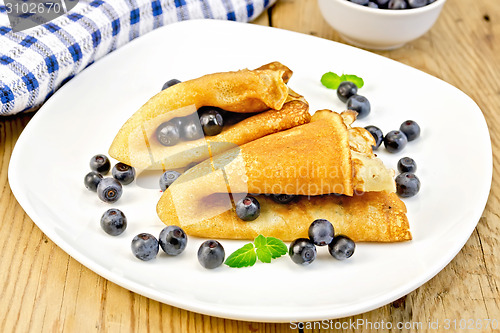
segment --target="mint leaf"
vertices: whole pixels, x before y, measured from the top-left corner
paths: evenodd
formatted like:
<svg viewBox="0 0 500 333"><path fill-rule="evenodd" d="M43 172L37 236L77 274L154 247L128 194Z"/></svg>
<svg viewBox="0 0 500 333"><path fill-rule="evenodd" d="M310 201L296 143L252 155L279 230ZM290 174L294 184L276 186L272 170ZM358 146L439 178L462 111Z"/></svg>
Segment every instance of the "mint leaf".
<svg viewBox="0 0 500 333"><path fill-rule="evenodd" d="M241 248L233 252L224 262L227 266L237 268L253 266L258 258L262 263L270 263L272 259L280 257L288 252L288 248L284 242L274 237L264 237L263 235L259 235L254 239L254 243L248 243Z"/></svg>
<svg viewBox="0 0 500 333"><path fill-rule="evenodd" d="M321 78L321 83L326 87L330 89L337 89L341 82L346 81L350 81L354 83L358 88L362 88L364 84L364 83L363 79L355 75L349 74L343 74L340 76L335 73L331 72L326 72Z"/></svg>
<svg viewBox="0 0 500 333"><path fill-rule="evenodd" d="M248 243L241 248L233 252L224 262L227 266L237 268L252 266L256 263L256 254L254 249L254 245L252 243Z"/></svg>
<svg viewBox="0 0 500 333"><path fill-rule="evenodd" d="M280 240L276 238L272 237L266 237L259 235L254 242L257 249L257 256L259 260L263 262L268 263L273 259L277 258L287 253L288 249L286 245Z"/></svg>
<svg viewBox="0 0 500 333"><path fill-rule="evenodd" d="M263 247L259 247L256 251L258 259L262 262L266 263L270 263L272 258L272 255L270 251L267 246Z"/></svg>
<svg viewBox="0 0 500 333"><path fill-rule="evenodd" d="M323 76L321 78L321 83L326 87L330 89L337 89L337 88L342 81L341 81L339 76L336 74L332 72L330 72L323 74Z"/></svg>
<svg viewBox="0 0 500 333"><path fill-rule="evenodd" d="M362 88L364 84L364 83L363 79L355 75L350 75L342 74L341 79L341 81L349 81L355 83L358 88Z"/></svg>
<svg viewBox="0 0 500 333"><path fill-rule="evenodd" d="M260 235L255 238L254 242L256 249L257 258L262 262L266 263L270 263L272 258L272 257L271 253L267 247L267 238L262 235Z"/></svg>
<svg viewBox="0 0 500 333"><path fill-rule="evenodd" d="M274 259L286 254L287 254L288 250L288 248L284 242L277 238L271 237L267 237L266 242L267 240L267 247L271 253L272 258Z"/></svg>
<svg viewBox="0 0 500 333"><path fill-rule="evenodd" d="M267 242L267 238L260 234L254 240L254 244L256 248L258 248L266 246Z"/></svg>

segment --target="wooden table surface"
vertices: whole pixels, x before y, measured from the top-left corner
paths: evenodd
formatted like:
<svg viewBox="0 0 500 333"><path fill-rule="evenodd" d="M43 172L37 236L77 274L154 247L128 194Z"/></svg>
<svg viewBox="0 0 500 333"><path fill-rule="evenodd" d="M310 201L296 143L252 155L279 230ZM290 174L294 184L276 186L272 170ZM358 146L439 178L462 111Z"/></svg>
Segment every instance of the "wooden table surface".
<svg viewBox="0 0 500 333"><path fill-rule="evenodd" d="M159 303L124 289L102 278L71 258L43 234L19 205L11 192L7 178L8 165L12 150L20 134L33 115L25 115L0 118L0 332L48 331L85 332L97 331L170 332L285 332L298 330L288 323L272 324L229 320L202 315ZM430 322L450 320L451 332L455 331L453 319L458 327L460 320L481 321L483 329L467 329L462 331L490 332L495 330L486 327L488 318L500 328L500 193L498 164L494 164L492 188L486 208L475 230L462 250L436 277L398 301L367 313L337 320L340 324L361 319L372 323L391 322L395 327L397 323L424 323L422 331L437 331L426 328ZM423 37L396 50L375 52L419 69L446 81L468 94L482 109L489 127L495 163L500 157L500 0L448 0L435 26ZM313 35L341 42L338 34L322 19L316 0L280 0L273 8L254 22ZM468 140L467 133L462 133L456 140ZM405 332L416 332L415 328L401 330ZM382 331L363 329L356 332ZM354 332L351 327L344 332Z"/></svg>

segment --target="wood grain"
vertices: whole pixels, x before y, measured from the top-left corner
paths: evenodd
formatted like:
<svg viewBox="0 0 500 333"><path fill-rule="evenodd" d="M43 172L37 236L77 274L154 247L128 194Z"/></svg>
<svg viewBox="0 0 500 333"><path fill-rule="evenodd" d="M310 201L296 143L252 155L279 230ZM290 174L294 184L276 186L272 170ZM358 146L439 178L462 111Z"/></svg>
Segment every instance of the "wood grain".
<svg viewBox="0 0 500 333"><path fill-rule="evenodd" d="M446 319L495 319L500 321L500 255L500 196L498 163L500 156L500 2L489 0L448 0L435 27L423 37L396 50L375 52L382 55L410 65L446 81L463 91L476 101L485 115L490 131L494 154L494 171L492 188L486 208L477 227L464 247L451 263L427 283L397 302L360 315L334 321L333 325L359 320L371 322L410 323L422 322L424 326L392 331L409 332L437 332L428 328L429 321L442 323ZM228 320L197 314L159 303L138 295L107 281L76 262L45 236L19 206L11 192L7 179L8 164L15 142L32 115L25 115L0 118L0 262L0 332L201 332L293 332L289 324L269 324ZM338 34L326 24L319 11L316 0L280 0L272 9L259 17L254 23L273 26L340 41ZM481 329L449 330L468 332L494 332L485 326ZM458 133L458 140L472 140L464 133ZM305 329L305 332L325 332L331 330ZM356 332L383 331L365 328ZM342 332L355 332L351 327Z"/></svg>

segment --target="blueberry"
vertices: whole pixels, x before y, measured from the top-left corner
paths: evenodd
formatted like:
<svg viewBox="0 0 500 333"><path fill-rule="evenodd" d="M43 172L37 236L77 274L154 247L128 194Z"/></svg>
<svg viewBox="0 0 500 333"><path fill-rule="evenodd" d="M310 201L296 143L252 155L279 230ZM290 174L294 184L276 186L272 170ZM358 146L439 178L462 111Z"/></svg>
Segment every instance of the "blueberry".
<svg viewBox="0 0 500 333"><path fill-rule="evenodd" d="M187 116L182 118L180 129L180 135L183 139L188 140L195 140L203 137L203 133L204 133L201 127L200 121L197 116L197 114L194 114L194 118L193 116Z"/></svg>
<svg viewBox="0 0 500 333"><path fill-rule="evenodd" d="M349 0L352 2L356 4L363 5L367 5L369 0Z"/></svg>
<svg viewBox="0 0 500 333"><path fill-rule="evenodd" d="M387 8L387 7L389 0L374 0L380 9L381 8Z"/></svg>
<svg viewBox="0 0 500 333"><path fill-rule="evenodd" d="M342 260L349 258L352 256L355 250L355 243L349 237L342 235L336 235L333 240L328 246L329 252L335 259Z"/></svg>
<svg viewBox="0 0 500 333"><path fill-rule="evenodd" d="M180 140L180 135L179 128L174 122L170 121L162 123L158 128L157 127L156 134L157 138L160 143L165 146L172 146L177 144Z"/></svg>
<svg viewBox="0 0 500 333"><path fill-rule="evenodd" d="M283 204L286 204L294 200L296 197L295 195L281 194L272 194L271 197L275 202Z"/></svg>
<svg viewBox="0 0 500 333"><path fill-rule="evenodd" d="M90 164L90 169L99 173L103 175L106 175L109 171L111 167L111 164L107 156L106 156L102 154L99 154L92 157L89 164Z"/></svg>
<svg viewBox="0 0 500 333"><path fill-rule="evenodd" d="M379 148L384 138L383 133L378 127L371 125L367 126L364 128L369 131L372 135L374 138L376 142L376 145L372 147L375 150Z"/></svg>
<svg viewBox="0 0 500 333"><path fill-rule="evenodd" d="M371 8L379 8L378 4L374 2L370 1L367 6Z"/></svg>
<svg viewBox="0 0 500 333"><path fill-rule="evenodd" d="M404 0L390 0L388 4L388 8L391 9L405 9L408 7L406 1Z"/></svg>
<svg viewBox="0 0 500 333"><path fill-rule="evenodd" d="M111 177L103 178L97 187L97 193L99 198L103 201L109 203L113 203L117 201L121 196L123 191L122 186L117 180Z"/></svg>
<svg viewBox="0 0 500 333"><path fill-rule="evenodd" d="M408 4L410 8L416 8L426 6L428 4L428 0L407 0Z"/></svg>
<svg viewBox="0 0 500 333"><path fill-rule="evenodd" d="M98 185L103 178L103 176L97 172L95 171L90 171L84 178L84 183L86 188L91 191L96 192L97 190Z"/></svg>
<svg viewBox="0 0 500 333"><path fill-rule="evenodd" d="M176 79L172 79L168 81L163 85L162 90L162 91L181 82L181 81Z"/></svg>
<svg viewBox="0 0 500 333"><path fill-rule="evenodd" d="M398 162L397 167L400 173L408 172L411 173L415 173L417 169L417 167L416 163L412 158L408 157L402 157Z"/></svg>
<svg viewBox="0 0 500 333"><path fill-rule="evenodd" d="M102 216L100 222L101 227L106 233L110 235L115 236L119 235L123 233L127 227L127 219L123 212L118 209L113 208L106 211Z"/></svg>
<svg viewBox="0 0 500 333"><path fill-rule="evenodd" d="M324 246L330 244L334 237L334 228L332 224L328 220L322 219L317 219L312 222L308 230L308 234L309 238L315 245L320 246Z"/></svg>
<svg viewBox="0 0 500 333"><path fill-rule="evenodd" d="M157 239L152 235L148 233L140 233L134 237L131 243L131 248L132 252L137 258L141 260L146 261L156 258L159 250L159 244Z"/></svg>
<svg viewBox="0 0 500 333"><path fill-rule="evenodd" d="M260 214L260 204L256 198L250 196L246 196L246 197L238 201L235 206L236 213L239 218L244 221L252 221L256 219Z"/></svg>
<svg viewBox="0 0 500 333"><path fill-rule="evenodd" d="M222 132L224 122L223 118L221 114L217 108L211 107L204 107L199 109L200 117L200 121L203 131L206 136L213 136L218 134Z"/></svg>
<svg viewBox="0 0 500 333"><path fill-rule="evenodd" d="M414 173L405 172L398 175L395 180L396 184L396 190L397 194L401 197L406 198L412 197L418 193L420 189L420 181Z"/></svg>
<svg viewBox="0 0 500 333"><path fill-rule="evenodd" d="M356 94L357 94L358 88L353 82L347 81L343 81L345 82L341 82L337 89L337 95L340 100L345 103L352 96Z"/></svg>
<svg viewBox="0 0 500 333"><path fill-rule="evenodd" d="M367 98L363 96L359 95L352 95L347 101L347 109L352 110L357 112L358 114L357 118L360 119L365 117L369 114L371 109L370 104Z"/></svg>
<svg viewBox="0 0 500 333"><path fill-rule="evenodd" d="M223 247L218 241L214 240L208 240L201 244L197 254L198 260L203 267L209 269L213 269L219 266L224 262L225 256L225 252Z"/></svg>
<svg viewBox="0 0 500 333"><path fill-rule="evenodd" d="M159 180L160 189L163 191L164 191L181 175L179 172L175 171L167 171L163 173Z"/></svg>
<svg viewBox="0 0 500 333"><path fill-rule="evenodd" d="M117 180L123 185L127 185L131 183L135 178L135 169L132 167L123 163L119 162L113 167L112 172L113 177Z"/></svg>
<svg viewBox="0 0 500 333"><path fill-rule="evenodd" d="M400 131L404 133L409 141L413 141L414 140L420 136L420 128L418 124L414 121L412 120L408 120L404 122L403 122L400 127Z"/></svg>
<svg viewBox="0 0 500 333"><path fill-rule="evenodd" d="M314 244L311 240L304 238L298 238L291 243L289 249L289 255L294 263L304 265L308 265L314 261L316 257L316 252L317 254L316 248Z"/></svg>
<svg viewBox="0 0 500 333"><path fill-rule="evenodd" d="M159 239L159 244L162 249L165 253L169 255L174 256L178 255L183 252L186 247L187 243L187 236L185 232L181 228L177 226L167 226L160 232Z"/></svg>
<svg viewBox="0 0 500 333"><path fill-rule="evenodd" d="M407 143L407 139L405 134L403 132L399 131L389 131L384 138L384 145L387 150L391 153L395 153L400 151L405 147Z"/></svg>

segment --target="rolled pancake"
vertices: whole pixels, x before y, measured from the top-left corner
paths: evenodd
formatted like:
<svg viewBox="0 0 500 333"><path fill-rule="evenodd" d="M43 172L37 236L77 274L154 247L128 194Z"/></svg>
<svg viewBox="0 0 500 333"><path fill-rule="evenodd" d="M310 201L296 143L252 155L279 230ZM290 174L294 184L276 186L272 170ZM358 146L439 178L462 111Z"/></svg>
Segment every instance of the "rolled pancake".
<svg viewBox="0 0 500 333"><path fill-rule="evenodd" d="M180 226L188 235L208 238L247 239L253 239L260 234L279 238L284 241L291 241L300 237L308 237L308 228L315 219L326 219L333 224L336 234L343 234L351 238L356 242L395 242L411 240L408 220L406 216L406 207L396 194L384 192L375 192L356 194L351 197L335 195L328 195L308 197L302 196L287 204L277 203L268 196L260 195L256 197L260 203L261 211L260 216L255 221L245 222L238 218L233 207L207 219L191 220L180 218L176 212L170 192L166 192L166 196L162 197L158 209L158 213L164 224ZM219 205L225 210L226 199L223 194L215 194L205 198L201 206L212 208Z"/></svg>
<svg viewBox="0 0 500 333"><path fill-rule="evenodd" d="M190 189L188 183L195 182L189 202L194 203L197 199L220 191L230 193L283 194L300 195L320 195L333 193L351 195L356 191L384 191L395 192L394 172L386 167L372 152L373 137L366 131L352 130L345 122L344 116L329 110L316 111L309 123L263 137L222 153L193 167L176 181L185 185L176 189L176 198L183 197ZM198 178L203 178L202 182L195 181ZM356 143L350 143L350 136ZM367 132L367 137L363 131Z"/></svg>
<svg viewBox="0 0 500 333"><path fill-rule="evenodd" d="M276 62L254 70L244 70L206 75L196 79L179 83L159 93L152 98L127 120L114 139L109 150L109 155L123 163L142 169L174 169L184 167L194 162L198 162L208 158L210 154L205 138L191 141L184 141L174 146L166 147L160 144L156 138L156 130L159 125L174 118L192 115L202 106L215 106L227 111L239 113L248 113L263 112L247 118L244 124L234 124L224 127L222 133L216 136L207 137L208 141L233 143L232 147L246 143L262 136L303 124L310 120L308 106L303 97L289 90L285 83L293 73L285 66ZM219 145L219 150L225 146ZM214 150L212 154L219 153Z"/></svg>
<svg viewBox="0 0 500 333"><path fill-rule="evenodd" d="M227 152L213 158L214 169L224 169L227 180L232 193L286 194L301 195L319 195L333 193L352 195L353 191L352 178L352 168L349 144L348 131L340 115L331 111L324 110L316 112L309 123L270 135L248 143L238 148L240 157L229 162L227 156L235 152Z"/></svg>

